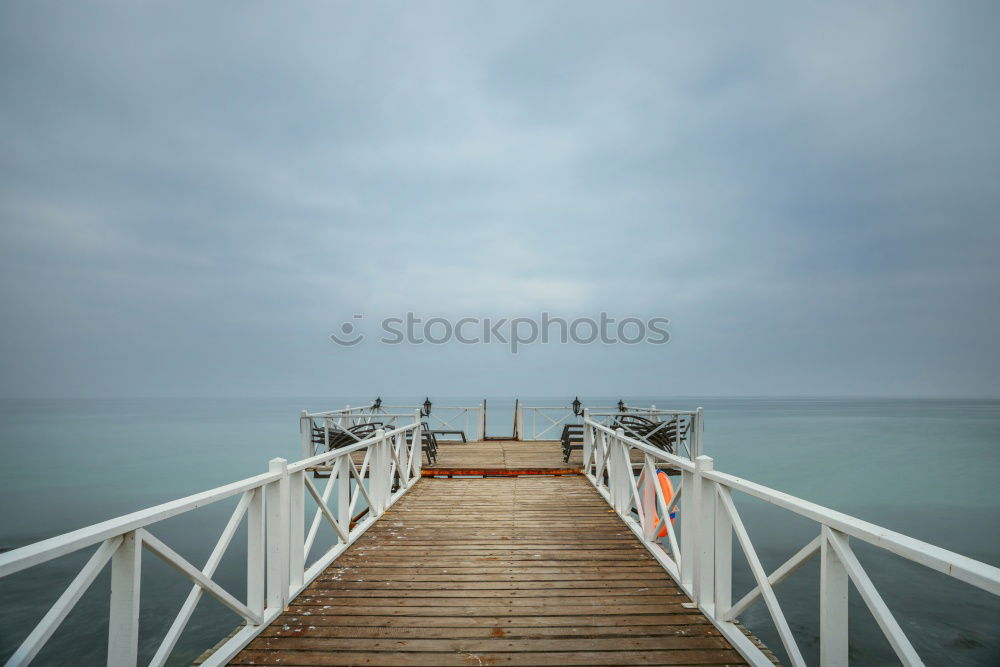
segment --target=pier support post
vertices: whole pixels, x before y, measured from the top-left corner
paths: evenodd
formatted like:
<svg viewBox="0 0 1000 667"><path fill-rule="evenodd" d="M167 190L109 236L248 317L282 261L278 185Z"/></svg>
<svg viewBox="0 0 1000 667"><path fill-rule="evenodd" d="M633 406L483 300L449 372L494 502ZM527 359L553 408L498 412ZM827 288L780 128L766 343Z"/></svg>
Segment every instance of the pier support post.
<svg viewBox="0 0 1000 667"><path fill-rule="evenodd" d="M845 566L830 543L830 536L835 534L846 540L847 536L826 526L822 526L821 545L820 602L820 663L822 667L848 667L848 601L849 577Z"/></svg>
<svg viewBox="0 0 1000 667"><path fill-rule="evenodd" d="M123 535L123 540L114 553L111 560L111 593L109 623L107 664L111 667L131 667L137 663L141 568L141 537L138 531L132 531Z"/></svg>
<svg viewBox="0 0 1000 667"><path fill-rule="evenodd" d="M269 461L269 472L281 474L278 480L268 483L266 502L267 562L266 566L267 574L267 608L284 609L287 600L289 563L288 556L289 532L288 526L289 506L289 486L286 460L281 457Z"/></svg>

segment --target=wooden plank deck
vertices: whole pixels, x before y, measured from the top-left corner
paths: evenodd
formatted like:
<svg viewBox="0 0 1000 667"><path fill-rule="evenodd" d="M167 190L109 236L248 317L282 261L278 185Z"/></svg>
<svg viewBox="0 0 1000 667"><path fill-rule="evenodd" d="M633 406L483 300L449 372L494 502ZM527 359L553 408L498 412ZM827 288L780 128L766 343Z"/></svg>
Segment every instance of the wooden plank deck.
<svg viewBox="0 0 1000 667"><path fill-rule="evenodd" d="M582 476L522 477L474 479L423 479L301 594L280 617L233 659L231 664L326 665L718 665L747 664L689 600Z"/></svg>
<svg viewBox="0 0 1000 667"><path fill-rule="evenodd" d="M467 443L443 441L439 441L438 456L436 463L423 467L428 470L456 469L477 470L531 470L542 472L549 470L580 470L583 464L582 451L578 449L573 451L568 462L563 461L561 444L558 440L548 441L526 441L504 440L475 441ZM642 454L637 451L632 451L631 455L634 463L642 463Z"/></svg>

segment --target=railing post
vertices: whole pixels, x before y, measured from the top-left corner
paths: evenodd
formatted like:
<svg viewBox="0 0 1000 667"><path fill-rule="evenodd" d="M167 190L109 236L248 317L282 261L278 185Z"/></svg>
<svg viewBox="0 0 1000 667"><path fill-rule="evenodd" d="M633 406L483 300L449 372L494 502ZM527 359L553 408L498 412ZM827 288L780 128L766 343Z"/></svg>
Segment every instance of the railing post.
<svg viewBox="0 0 1000 667"><path fill-rule="evenodd" d="M618 513L623 515L627 513L628 504L627 500L631 491L628 476L632 474L631 464L628 453L628 449L623 440L624 430L620 427L616 432L616 436L613 442L611 463L615 464L612 471L614 507Z"/></svg>
<svg viewBox="0 0 1000 667"><path fill-rule="evenodd" d="M732 606L732 540L733 532L732 521L718 495L723 491L722 487L713 483L711 490L713 496L715 508L714 564L715 573L714 582L715 605L714 609L717 620L721 618Z"/></svg>
<svg viewBox="0 0 1000 667"><path fill-rule="evenodd" d="M691 453L692 459L695 459L703 454L704 413L703 407L697 407L695 417L695 422L692 426L691 432L692 444L693 448Z"/></svg>
<svg viewBox="0 0 1000 667"><path fill-rule="evenodd" d="M655 489L659 482L652 458L649 454L644 454L643 481L641 492L644 526L644 537L647 542L655 542L657 538L656 526L657 522L654 518L657 514ZM664 520L669 522L669 512Z"/></svg>
<svg viewBox="0 0 1000 667"><path fill-rule="evenodd" d="M388 457L386 449L388 445L384 429L376 429L375 434L376 441L372 446L372 454L369 466L369 491L372 501L371 514L376 517L385 512L387 491L390 487L387 479L389 471Z"/></svg>
<svg viewBox="0 0 1000 667"><path fill-rule="evenodd" d="M589 473L589 462L593 449L593 428L587 423L590 418L588 408L584 408L583 413L584 430L583 435L583 446L582 453L584 470L584 474Z"/></svg>
<svg viewBox="0 0 1000 667"><path fill-rule="evenodd" d="M303 583L304 573L305 509L304 501L305 489L305 471L299 471L289 474L289 548L288 552L289 566L289 600L293 590L297 590Z"/></svg>
<svg viewBox="0 0 1000 667"><path fill-rule="evenodd" d="M415 413L415 421L416 425L412 432L412 446L411 457L412 475L416 480L421 476L422 460L422 429L420 412L418 409Z"/></svg>
<svg viewBox="0 0 1000 667"><path fill-rule="evenodd" d="M405 431L401 431L395 435L394 449L397 453L398 463L398 475L401 488L408 488L410 484L410 466Z"/></svg>
<svg viewBox="0 0 1000 667"><path fill-rule="evenodd" d="M107 663L109 667L130 666L137 664L141 568L141 537L137 530L123 535L123 540L114 553L111 560L111 587Z"/></svg>
<svg viewBox="0 0 1000 667"><path fill-rule="evenodd" d="M289 499L287 461L281 457L269 461L269 472L281 474L278 479L267 484L266 512L267 568L267 607L274 609L283 609L286 603L288 588L288 555L289 533L288 527Z"/></svg>
<svg viewBox="0 0 1000 667"><path fill-rule="evenodd" d="M698 530L699 526L697 517L695 472L682 468L681 479L681 488L684 494L680 502L679 512L680 520L680 542L681 560L680 564L681 582L682 587L694 597L694 574L695 546L698 539Z"/></svg>
<svg viewBox="0 0 1000 667"><path fill-rule="evenodd" d="M265 583L266 579L265 564L265 547L264 486L253 489L247 512L247 606L258 615L263 616L265 600Z"/></svg>
<svg viewBox="0 0 1000 667"><path fill-rule="evenodd" d="M849 579L847 570L830 543L830 535L836 535L846 540L848 536L823 525L821 536L820 611L820 663L822 667L846 667L848 663L848 601Z"/></svg>
<svg viewBox="0 0 1000 667"><path fill-rule="evenodd" d="M300 416L300 431L301 453L301 458L308 458L314 455L312 439L312 420L303 409Z"/></svg>
<svg viewBox="0 0 1000 667"><path fill-rule="evenodd" d="M713 470L713 459L706 456L699 456L695 461L696 466L694 484L695 520L698 524L694 558L694 599L702 609L710 611L714 609L714 584L715 578L714 555L716 493L713 482L704 478L703 472Z"/></svg>
<svg viewBox="0 0 1000 667"><path fill-rule="evenodd" d="M477 426L476 433L478 442L483 439L485 432L485 413L482 405L477 405Z"/></svg>
<svg viewBox="0 0 1000 667"><path fill-rule="evenodd" d="M341 456L340 465L336 482L337 486L337 512L338 522L342 528L344 533L350 537L351 507L351 482L352 476L349 466L353 465L350 453Z"/></svg>
<svg viewBox="0 0 1000 667"><path fill-rule="evenodd" d="M604 487L604 478L605 472L600 471L605 459L606 453L606 434L602 431L597 431L597 439L594 444L595 449L594 453L595 461L595 482L599 488ZM599 471L601 476L597 475Z"/></svg>

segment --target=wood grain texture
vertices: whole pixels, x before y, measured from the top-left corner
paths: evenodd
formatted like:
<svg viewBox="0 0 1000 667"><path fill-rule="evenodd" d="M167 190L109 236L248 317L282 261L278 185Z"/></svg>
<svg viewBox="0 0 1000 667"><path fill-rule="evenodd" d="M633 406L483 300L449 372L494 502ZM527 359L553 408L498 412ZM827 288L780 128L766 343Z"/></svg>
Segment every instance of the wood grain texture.
<svg viewBox="0 0 1000 667"><path fill-rule="evenodd" d="M437 463L423 466L425 470L460 469L510 470L514 469L541 470L571 469L578 470L582 468L582 451L578 449L572 452L568 462L563 461L560 441L535 441L491 440L465 443L439 443ZM633 463L642 463L642 454L634 450L631 454Z"/></svg>
<svg viewBox="0 0 1000 667"><path fill-rule="evenodd" d="M692 604L582 476L460 479L423 479L291 604L286 612L232 660L233 665L702 665L745 664L744 660Z"/></svg>

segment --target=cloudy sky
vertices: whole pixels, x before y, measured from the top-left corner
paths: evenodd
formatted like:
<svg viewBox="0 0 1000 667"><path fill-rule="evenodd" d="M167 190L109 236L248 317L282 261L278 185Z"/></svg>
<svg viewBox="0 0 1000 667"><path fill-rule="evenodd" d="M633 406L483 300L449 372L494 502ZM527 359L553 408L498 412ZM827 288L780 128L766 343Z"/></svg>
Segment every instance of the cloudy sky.
<svg viewBox="0 0 1000 667"><path fill-rule="evenodd" d="M1000 47L997 3L579 3L529 2L265 3L4 2L0 14L0 394L7 396L181 396L363 394L512 395L579 394L1000 396ZM385 346L370 338L351 348L336 347L328 336L358 313L362 329L409 310L425 317L597 316L669 317L669 345L532 345L513 356L503 345Z"/></svg>

